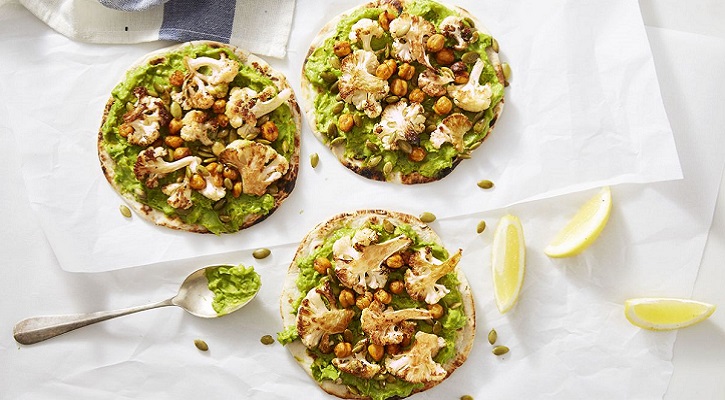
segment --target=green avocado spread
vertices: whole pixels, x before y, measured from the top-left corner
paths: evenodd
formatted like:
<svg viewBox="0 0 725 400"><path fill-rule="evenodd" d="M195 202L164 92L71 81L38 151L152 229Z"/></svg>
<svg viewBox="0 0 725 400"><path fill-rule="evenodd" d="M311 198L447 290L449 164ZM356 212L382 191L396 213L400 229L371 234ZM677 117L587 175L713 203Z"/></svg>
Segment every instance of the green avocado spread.
<svg viewBox="0 0 725 400"><path fill-rule="evenodd" d="M367 19L377 22L386 9L373 7L361 7L344 16L337 26L337 30L309 55L303 67L304 76L315 88L316 95L313 107L316 120L316 130L322 133L326 144L340 136L344 138L344 156L376 170L378 174L386 175L385 165L390 163L391 169L405 175L415 172L430 178L442 177L450 170L458 158L467 158L487 135L495 121L497 106L504 99L504 84L500 82L495 68L486 51L494 44L494 39L483 31L477 30L472 20L460 16L458 12L431 0L417 0L405 3L402 13L422 17L434 25L438 33L444 34L440 27L445 18L451 16L461 19L468 33L474 32L462 50L456 50L457 39L450 34L445 34L445 48L453 51L455 59L441 64L432 52L427 53L430 67L415 60L408 62L416 69L411 79L404 79L408 88L402 95L393 95L392 88L395 80L400 79L400 66L404 63L394 55L394 38L389 29L385 29L380 37L373 36L370 42L379 63L394 60L398 71L388 78L390 90L380 102L383 109L400 101L419 102L425 110L425 128L403 148L384 148L381 138L373 130L381 120L381 116L370 118L365 112L341 97L339 91L339 80L345 56L335 55L335 45L344 42L349 43L352 52L363 48L363 42L349 38L354 24L362 19ZM453 103L452 109L446 113L439 114L434 111L434 106L440 97L451 97L451 95L426 95L421 103L419 96L416 101L410 95L421 87L418 82L420 74L431 67L438 73L455 69L457 73L469 74L478 58L484 63L479 79L480 85L487 85L491 88L490 105L484 111L472 112L464 110ZM471 128L463 135L462 146L457 149L452 143L446 142L436 148L431 141L431 134L447 115L462 114L471 122ZM349 131L340 130L339 117L344 114L353 115L355 123ZM448 83L448 88L464 81ZM398 16L397 11L393 10L393 15ZM411 154L411 148L417 150Z"/></svg>
<svg viewBox="0 0 725 400"><path fill-rule="evenodd" d="M221 266L217 268L210 269L206 271L206 277L208 281L208 288L214 295L212 306L218 315L223 315L237 308L238 306L247 302L256 295L261 286L261 280L259 274L255 272L253 267L245 267L243 264L238 266Z"/></svg>
<svg viewBox="0 0 725 400"><path fill-rule="evenodd" d="M321 257L330 260L334 267L333 244L340 239L347 237L351 238L362 229L369 228L377 233L377 244L402 236L412 239L412 245L400 252L409 254L427 248L434 258L441 262L448 259L448 253L440 244L424 241L410 225L400 224L392 229L382 223L378 224L369 222L362 226L345 226L334 231L308 255L296 261L299 272L296 283L300 296L293 304L293 309L297 312L306 294L312 289L330 286L336 300L344 288L334 273L321 274L314 268L315 260ZM312 376L318 381L329 380L341 382L361 394L376 400L390 399L396 396L407 397L414 391L423 388L424 383L412 383L385 372L385 357L389 357L387 348L383 359L375 361L367 355L368 361L377 363L383 367L380 373L371 379L366 379L340 370L331 362L337 355L319 345L314 348L308 348L307 352L314 361L311 367ZM442 315L434 320L417 320L415 330L435 334L445 340L445 346L438 351L433 360L442 365L456 356L455 343L460 331L468 322L468 317L464 312L462 305L463 299L459 288L459 282L455 273L449 273L436 282L445 286L449 292L436 303L444 309ZM408 264L396 269L389 269L385 290L392 295L388 307L397 310L413 308L427 309L428 303L410 298L406 289L395 294L391 288L391 282L404 282ZM348 332L329 335L331 346L346 340L353 345L366 338L361 326L360 317L362 310L357 303L348 308L354 311L354 315L347 327ZM290 325L285 327L277 336L278 341L284 345L300 339L296 325ZM412 344L401 344L400 351L406 351Z"/></svg>
<svg viewBox="0 0 725 400"><path fill-rule="evenodd" d="M200 110L206 120L206 133L212 144L204 144L199 140L186 140L179 144L179 132L171 132L171 123L179 123L190 110L180 108L175 96L183 89L179 82L172 83L174 74L183 77L190 74L183 60L207 57L216 59L225 58L239 62L239 70L231 82L216 86L213 93L217 101L226 99L233 88L250 88L257 92L273 87L278 92L276 85L270 78L253 67L242 63L234 52L227 48L206 44L198 44L182 47L165 54L127 72L125 79L113 89L111 103L104 123L101 128L103 149L109 154L115 164L113 171L113 179L116 187L125 195L130 195L137 201L172 218L177 218L187 224L201 225L210 232L218 234L238 231L251 216L266 215L275 209L275 195L279 189L273 182L262 195L235 192L234 185L240 181L238 170L227 182L227 165L219 166L218 153L227 145L237 139L243 138L225 119L224 103ZM189 166L161 176L156 184L148 185L134 173L134 166L142 150L152 148L165 148L167 154L163 160L170 162L177 160L178 147L189 150L187 154L198 157L202 160L201 165L213 175L219 175L215 181L218 188L225 191L223 197L211 199L197 190L192 190L190 196L191 205L187 207L173 206L163 188L173 183L181 182L190 175ZM162 101L170 122L158 128L159 137L147 147L131 143L123 133L123 126L138 101L137 88L143 88L148 95ZM266 144L290 162L295 150L295 137L297 128L290 108L286 102L259 119L263 121L272 121L279 132L275 140L263 141L261 135L251 140Z"/></svg>

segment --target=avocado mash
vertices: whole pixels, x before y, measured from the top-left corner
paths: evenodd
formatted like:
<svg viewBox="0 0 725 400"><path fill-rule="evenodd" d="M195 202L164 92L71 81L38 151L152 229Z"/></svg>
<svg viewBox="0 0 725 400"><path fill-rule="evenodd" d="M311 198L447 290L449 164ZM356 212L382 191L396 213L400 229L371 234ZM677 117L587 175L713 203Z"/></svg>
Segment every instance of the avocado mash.
<svg viewBox="0 0 725 400"><path fill-rule="evenodd" d="M261 279L252 266L246 267L240 264L239 266L221 266L217 268L207 270L206 275L209 290L213 292L214 296L212 307L219 315L224 315L250 300L259 290L261 286Z"/></svg>

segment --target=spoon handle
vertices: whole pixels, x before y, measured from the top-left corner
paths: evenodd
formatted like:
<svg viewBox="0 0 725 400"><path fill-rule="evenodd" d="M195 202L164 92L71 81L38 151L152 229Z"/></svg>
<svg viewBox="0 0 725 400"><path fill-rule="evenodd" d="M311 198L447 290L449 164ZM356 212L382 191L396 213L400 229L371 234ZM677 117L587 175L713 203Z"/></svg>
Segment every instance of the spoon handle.
<svg viewBox="0 0 725 400"><path fill-rule="evenodd" d="M139 306L110 311L103 311L88 313L51 316L41 316L28 318L21 321L16 324L13 331L15 340L19 343L27 345L37 343L59 335L91 324L126 315L155 308L174 305L171 298L160 302Z"/></svg>

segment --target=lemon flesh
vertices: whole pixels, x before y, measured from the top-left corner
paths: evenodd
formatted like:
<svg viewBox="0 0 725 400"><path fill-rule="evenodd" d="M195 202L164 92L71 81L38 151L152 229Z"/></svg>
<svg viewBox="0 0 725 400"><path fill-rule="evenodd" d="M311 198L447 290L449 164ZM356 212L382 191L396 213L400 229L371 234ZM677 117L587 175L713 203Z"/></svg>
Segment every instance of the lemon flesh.
<svg viewBox="0 0 725 400"><path fill-rule="evenodd" d="M625 317L634 325L646 329L659 331L679 329L693 325L706 319L714 312L716 307L714 305L693 300L670 298L637 298L625 300Z"/></svg>
<svg viewBox="0 0 725 400"><path fill-rule="evenodd" d="M517 301L523 282L525 267L525 245L522 226L519 219L512 215L507 215L501 218L494 233L492 248L492 266L494 293L497 308L501 314L508 312Z"/></svg>
<svg viewBox="0 0 725 400"><path fill-rule="evenodd" d="M554 258L570 257L579 254L588 247L596 240L607 224L611 212L612 202L611 191L609 187L603 187L598 193L581 206L577 212L567 224L554 238L544 251L547 256Z"/></svg>

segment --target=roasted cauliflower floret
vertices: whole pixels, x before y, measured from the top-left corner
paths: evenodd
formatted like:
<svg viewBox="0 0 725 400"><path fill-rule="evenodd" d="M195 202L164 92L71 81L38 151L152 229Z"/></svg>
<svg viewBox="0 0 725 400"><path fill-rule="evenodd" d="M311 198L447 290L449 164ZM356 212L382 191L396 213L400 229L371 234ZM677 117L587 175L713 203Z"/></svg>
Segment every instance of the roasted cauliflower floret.
<svg viewBox="0 0 725 400"><path fill-rule="evenodd" d="M371 379L382 370L382 365L367 361L365 357L366 352L362 351L343 358L334 358L331 363L339 370L364 379Z"/></svg>
<svg viewBox="0 0 725 400"><path fill-rule="evenodd" d="M246 123L252 126L256 125L257 119L273 111L289 100L292 93L291 89L287 88L276 94L273 87L269 86L259 93L248 87L236 87L231 90L229 99L226 105L225 114L229 119L229 124L236 129Z"/></svg>
<svg viewBox="0 0 725 400"><path fill-rule="evenodd" d="M349 39L356 42L360 41L364 50L372 53L371 41L373 37L380 37L385 33L378 22L367 18L362 18L353 25L349 34Z"/></svg>
<svg viewBox="0 0 725 400"><path fill-rule="evenodd" d="M175 171L195 163L200 163L202 159L192 156L188 156L173 162L166 162L164 159L168 153L166 149L162 147L150 147L140 152L134 164L134 174L138 180L144 182L147 187L154 188L158 186L159 179Z"/></svg>
<svg viewBox="0 0 725 400"><path fill-rule="evenodd" d="M188 71L182 85L181 91L172 95L172 98L176 101L186 110L195 109L206 109L211 108L216 98L225 96L228 90L228 84L234 80L239 70L239 62L229 59L223 54L220 59L215 59L210 57L184 58L184 65Z"/></svg>
<svg viewBox="0 0 725 400"><path fill-rule="evenodd" d="M487 109L491 103L492 90L489 84L481 85L479 81L484 65L482 60L478 59L474 65L470 73L468 82L462 85L449 85L447 89L449 94L452 98L455 105L469 112L479 112Z"/></svg>
<svg viewBox="0 0 725 400"><path fill-rule="evenodd" d="M436 363L433 359L440 349L445 346L445 340L435 335L419 331L415 336L415 341L409 350L391 357L387 359L385 363L388 372L399 378L412 383L423 383L443 380L447 376L447 372L440 364Z"/></svg>
<svg viewBox="0 0 725 400"><path fill-rule="evenodd" d="M394 39L392 44L393 54L397 59L406 62L416 61L429 67L433 68L426 53L425 45L428 38L436 33L435 26L424 18L419 16L412 16L406 13L404 13L390 22L390 31Z"/></svg>
<svg viewBox="0 0 725 400"><path fill-rule="evenodd" d="M429 304L437 304L445 295L449 293L449 289L442 284L436 282L449 273L453 272L460 260L462 251L459 249L457 253L442 263L438 264L433 262L433 258L430 253L429 248L415 253L411 256L409 261L410 267L406 272L404 277L405 287L407 292L411 298L420 301L424 301Z"/></svg>
<svg viewBox="0 0 725 400"><path fill-rule="evenodd" d="M444 36L454 39L457 43L453 48L460 51L465 50L472 39L475 29L467 26L462 18L454 16L448 16L440 23L439 28Z"/></svg>
<svg viewBox="0 0 725 400"><path fill-rule="evenodd" d="M373 131L378 137L382 143L382 147L387 150L394 150L398 149L398 141L403 140L412 143L418 143L420 134L425 130L425 125L426 119L424 107L419 103L414 103L408 104L402 100L386 107L382 114L380 122L374 126Z"/></svg>
<svg viewBox="0 0 725 400"><path fill-rule="evenodd" d="M431 69L427 69L418 76L418 85L421 90L428 95L434 97L439 97L444 95L447 93L446 86L447 85L455 80L454 73L448 68L442 68L438 71Z"/></svg>
<svg viewBox="0 0 725 400"><path fill-rule="evenodd" d="M161 99L149 95L146 87L136 87L133 91L137 98L133 109L123 115L124 125L133 129L121 128L121 130L127 130L126 140L132 144L145 147L149 146L160 137L160 127L168 124L171 118L171 116Z"/></svg>
<svg viewBox="0 0 725 400"><path fill-rule="evenodd" d="M362 310L360 318L361 327L372 343L380 345L398 344L415 331L416 324L410 320L424 320L433 318L429 310L410 308L406 308L395 311L391 308L386 309L384 304L375 299L368 307Z"/></svg>
<svg viewBox="0 0 725 400"><path fill-rule="evenodd" d="M193 204L191 198L192 190L189 184L188 178L184 178L182 182L178 182L166 185L160 190L169 197L166 202L175 209L189 209Z"/></svg>
<svg viewBox="0 0 725 400"><path fill-rule="evenodd" d="M379 238L378 232L372 229L368 228L362 228L355 233L352 238L352 242L353 246L356 250L360 250L365 247L377 242Z"/></svg>
<svg viewBox="0 0 725 400"><path fill-rule="evenodd" d="M289 168L289 163L285 157L279 154L271 147L267 145L244 139L238 139L229 144L219 155L221 161L225 164L232 166L238 170L242 178L242 193L260 196L265 194L268 186L286 174Z"/></svg>
<svg viewBox="0 0 725 400"><path fill-rule="evenodd" d="M298 333L302 343L309 348L313 348L317 346L324 335L328 335L343 332L347 327L354 315L354 311L350 309L338 309L335 304L335 300L328 282L321 287L311 289L302 301L298 309L296 319L296 325Z"/></svg>
<svg viewBox="0 0 725 400"><path fill-rule="evenodd" d="M372 244L357 250L350 236L345 236L333 243L333 257L335 265L335 274L342 285L353 290L358 293L364 293L367 288L376 289L384 286L387 281L388 271L381 265L388 257L408 247L412 243L411 239L401 236L382 243Z"/></svg>
<svg viewBox="0 0 725 400"><path fill-rule="evenodd" d="M375 73L379 63L375 54L364 50L358 50L345 57L341 63L341 75L339 79L339 93L341 97L346 103L354 105L357 110L364 111L368 117L373 118L379 116L382 111L380 100L385 97L389 90L389 85L387 81L376 76Z"/></svg>
<svg viewBox="0 0 725 400"><path fill-rule="evenodd" d="M455 113L443 119L438 126L430 135L431 144L438 149L446 142L451 143L458 152L463 152L464 148L463 137L473 126L472 122L464 115L460 113Z"/></svg>
<svg viewBox="0 0 725 400"><path fill-rule="evenodd" d="M187 142L192 142L197 140L203 144L208 146L213 144L213 140L209 139L209 134L216 131L218 129L218 125L213 120L209 120L206 112L199 110L192 110L185 114L182 120L182 127L180 131L180 135L182 139Z"/></svg>

